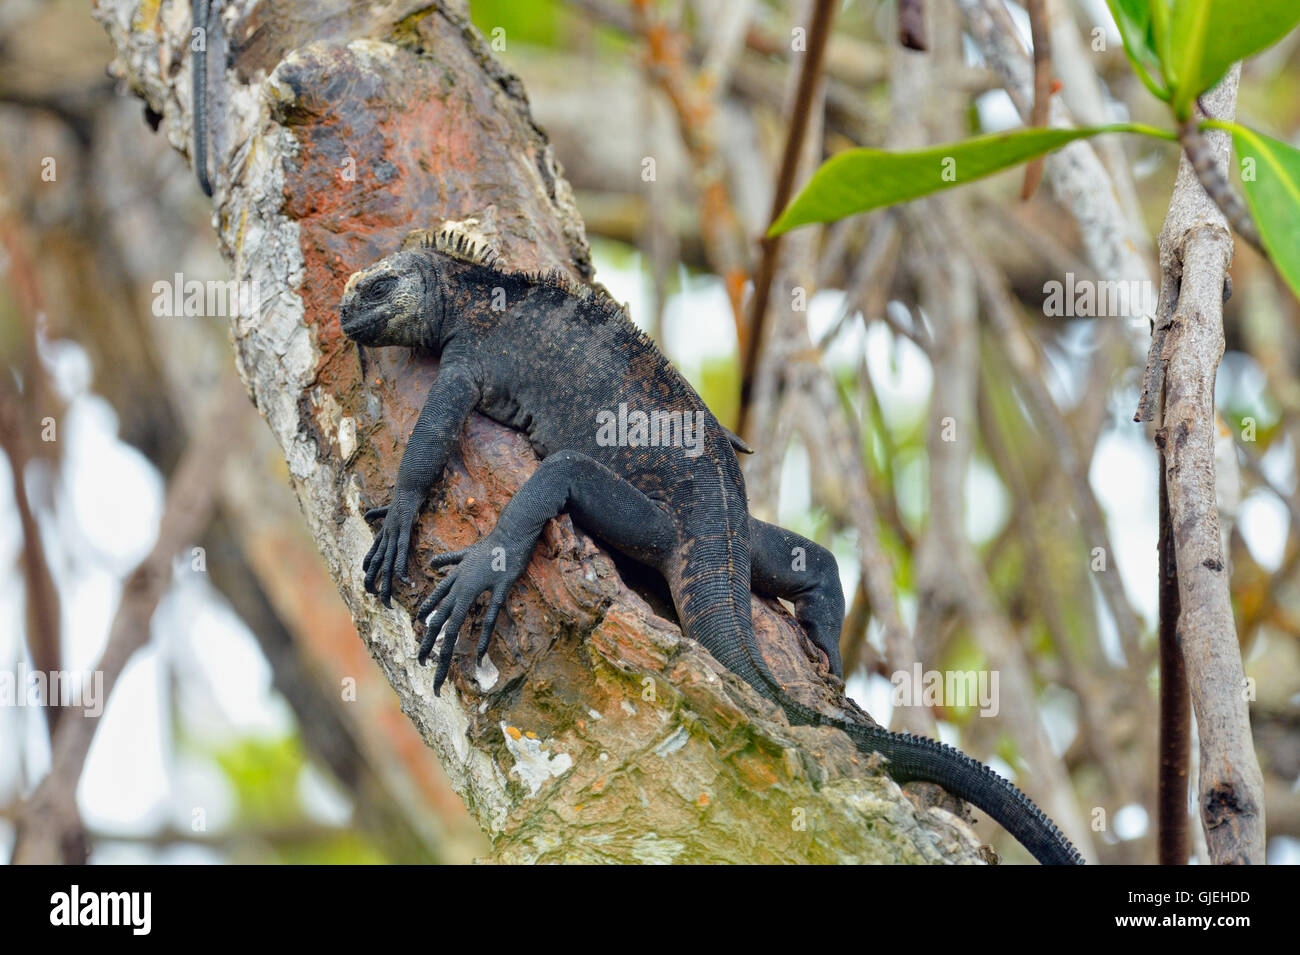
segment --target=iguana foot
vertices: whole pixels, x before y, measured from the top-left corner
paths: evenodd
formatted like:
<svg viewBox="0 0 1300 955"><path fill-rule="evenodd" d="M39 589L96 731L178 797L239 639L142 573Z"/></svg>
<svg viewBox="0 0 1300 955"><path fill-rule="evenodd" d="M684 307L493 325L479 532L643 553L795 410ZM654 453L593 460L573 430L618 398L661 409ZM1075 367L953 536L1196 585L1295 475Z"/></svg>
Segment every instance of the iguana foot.
<svg viewBox="0 0 1300 955"><path fill-rule="evenodd" d="M411 583L407 575L410 541L420 502L407 500L399 493L390 505L372 509L365 514L366 521L383 520L382 525L363 561L364 583L366 591L379 595L385 606L391 606L392 583L394 572L402 582Z"/></svg>
<svg viewBox="0 0 1300 955"><path fill-rule="evenodd" d="M811 641L825 653L832 673L842 678L844 674L839 644L844 616L844 600L836 561L830 552L816 543L793 532L750 517L751 584L755 592L767 596L788 599L794 604L796 616Z"/></svg>
<svg viewBox="0 0 1300 955"><path fill-rule="evenodd" d="M523 543L512 540L498 528L470 548L436 555L431 560L432 567L451 566L450 570L416 612L417 618L423 619L430 614L417 659L422 664L426 663L441 629L445 633L434 681L434 694L438 695L449 671L460 630L470 610L485 591L491 593L476 649L476 661L481 661L487 650L493 629L510 588L522 574L531 556L535 540Z"/></svg>
<svg viewBox="0 0 1300 955"><path fill-rule="evenodd" d="M635 559L660 570L673 551L677 532L668 514L638 489L594 459L575 451L561 451L546 457L505 508L491 533L470 548L433 557L433 566L455 565L416 613L421 620L432 611L418 657L422 664L431 651L440 628L446 630L434 683L436 695L447 675L461 626L481 593L492 592L477 648L478 661L486 652L495 621L509 590L525 569L546 521L567 510L578 524Z"/></svg>

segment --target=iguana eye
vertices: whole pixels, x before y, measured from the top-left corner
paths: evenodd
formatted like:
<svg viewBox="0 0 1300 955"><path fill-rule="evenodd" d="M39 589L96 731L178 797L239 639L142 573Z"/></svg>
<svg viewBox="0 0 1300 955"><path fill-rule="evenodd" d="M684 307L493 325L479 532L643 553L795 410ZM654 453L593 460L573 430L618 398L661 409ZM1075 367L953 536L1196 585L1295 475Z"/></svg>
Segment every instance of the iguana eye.
<svg viewBox="0 0 1300 955"><path fill-rule="evenodd" d="M397 278L390 275L378 279L368 286L365 294L367 299L378 300L386 298L395 288L397 284Z"/></svg>

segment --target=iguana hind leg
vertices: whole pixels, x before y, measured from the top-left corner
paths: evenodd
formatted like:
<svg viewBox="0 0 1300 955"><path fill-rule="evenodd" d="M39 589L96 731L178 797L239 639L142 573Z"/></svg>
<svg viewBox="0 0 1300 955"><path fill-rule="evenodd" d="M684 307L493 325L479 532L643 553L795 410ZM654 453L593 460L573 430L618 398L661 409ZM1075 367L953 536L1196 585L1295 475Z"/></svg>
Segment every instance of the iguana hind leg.
<svg viewBox="0 0 1300 955"><path fill-rule="evenodd" d="M844 616L844 598L836 561L828 550L796 533L750 517L751 588L761 596L786 598L794 604L796 616L811 640L827 655L832 671L842 677L843 671L839 645Z"/></svg>
<svg viewBox="0 0 1300 955"><path fill-rule="evenodd" d="M676 546L676 529L668 514L637 488L594 459L577 452L565 451L549 455L506 506L491 533L468 549L434 556L432 565L453 567L416 612L420 619L431 613L418 656L422 664L428 656L441 629L446 631L433 684L437 695L449 670L461 626L482 592L492 593L477 646L477 659L486 652L493 628L511 586L523 574L546 521L567 511L577 524L634 559L661 570Z"/></svg>

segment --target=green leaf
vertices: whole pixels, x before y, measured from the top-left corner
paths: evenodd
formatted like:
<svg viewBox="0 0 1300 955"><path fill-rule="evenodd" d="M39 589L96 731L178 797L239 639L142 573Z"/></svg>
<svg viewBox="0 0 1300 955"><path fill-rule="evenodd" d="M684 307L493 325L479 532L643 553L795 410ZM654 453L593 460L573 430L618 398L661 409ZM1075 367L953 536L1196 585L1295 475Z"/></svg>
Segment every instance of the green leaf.
<svg viewBox="0 0 1300 955"><path fill-rule="evenodd" d="M1278 270L1300 299L1300 150L1234 123L1231 128L1239 160L1243 190L1265 247Z"/></svg>
<svg viewBox="0 0 1300 955"><path fill-rule="evenodd" d="M1163 73L1160 58L1156 51L1155 33L1149 0L1106 0L1121 35L1126 55L1138 76L1152 93L1159 98L1167 101L1172 93L1158 81Z"/></svg>
<svg viewBox="0 0 1300 955"><path fill-rule="evenodd" d="M1105 132L1120 131L1140 132L1164 138L1174 138L1168 133L1138 124L1121 124L1073 129L1019 129L910 152L895 153L865 148L847 150L825 161L768 231L770 237L809 223L834 221L850 215L914 199L976 180L1047 153L1073 141Z"/></svg>
<svg viewBox="0 0 1300 955"><path fill-rule="evenodd" d="M1171 0L1151 0L1150 6L1151 20L1151 29L1156 56L1161 65L1162 72L1168 86L1172 87L1172 80L1168 65L1169 61L1168 41L1169 37L1169 25L1171 14L1170 6Z"/></svg>
<svg viewBox="0 0 1300 955"><path fill-rule="evenodd" d="M1174 0L1169 28L1168 45L1165 63L1165 75L1173 90L1172 104L1177 117L1184 120L1190 114L1191 105L1199 95L1216 84L1234 62L1247 58L1274 44L1300 23L1300 4L1295 0Z"/></svg>

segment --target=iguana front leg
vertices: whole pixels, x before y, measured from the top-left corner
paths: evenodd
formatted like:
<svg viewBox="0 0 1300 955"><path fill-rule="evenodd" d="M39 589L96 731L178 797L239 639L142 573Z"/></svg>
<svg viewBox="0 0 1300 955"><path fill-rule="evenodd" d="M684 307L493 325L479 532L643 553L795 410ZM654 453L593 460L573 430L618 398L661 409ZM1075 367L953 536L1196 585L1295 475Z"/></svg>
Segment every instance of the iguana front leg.
<svg viewBox="0 0 1300 955"><path fill-rule="evenodd" d="M452 445L459 435L466 419L480 397L479 387L468 367L449 365L444 362L424 404L400 462L394 495L389 505L366 512L366 520L383 519L383 523L363 563L366 590L378 593L386 606L390 605L394 570L401 579L406 580L410 538L418 512L430 489L443 471Z"/></svg>
<svg viewBox="0 0 1300 955"><path fill-rule="evenodd" d="M481 660L487 649L494 625L512 584L523 574L546 521L567 510L577 524L636 560L661 570L676 546L676 529L668 514L641 491L596 460L575 451L561 451L547 457L506 506L491 533L470 548L433 557L432 566L455 565L416 612L420 619L432 612L419 651L419 662L424 663L445 623L445 633L434 681L434 691L437 696L450 668L459 632L470 610L483 592L492 592L478 642L476 660Z"/></svg>

